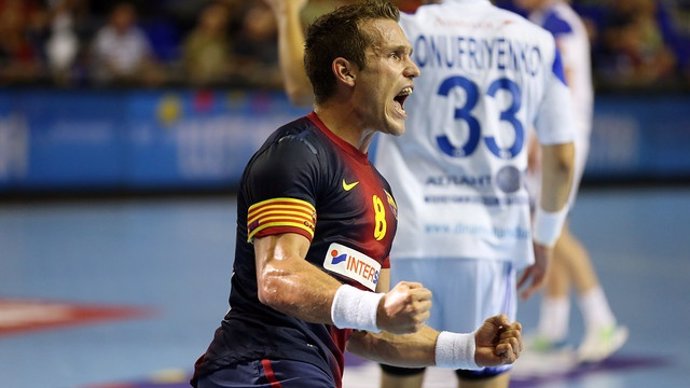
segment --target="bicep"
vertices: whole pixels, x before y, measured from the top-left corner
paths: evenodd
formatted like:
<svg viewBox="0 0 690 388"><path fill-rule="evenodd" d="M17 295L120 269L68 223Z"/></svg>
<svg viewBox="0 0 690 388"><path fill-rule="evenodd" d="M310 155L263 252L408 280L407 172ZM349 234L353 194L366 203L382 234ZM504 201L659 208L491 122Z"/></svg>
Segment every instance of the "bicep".
<svg viewBox="0 0 690 388"><path fill-rule="evenodd" d="M310 244L310 241L302 235L294 233L283 233L285 234L271 235L254 239L254 246L257 274L257 280L261 282L262 274L266 271L272 271L290 265L290 261L299 260L304 260Z"/></svg>
<svg viewBox="0 0 690 388"><path fill-rule="evenodd" d="M295 233L285 233L255 238L254 244L258 298L264 303L271 303L273 293L278 292L282 293L287 291L286 288L290 286L288 279L300 279L309 275L312 266L305 260L310 243L308 239L302 235Z"/></svg>

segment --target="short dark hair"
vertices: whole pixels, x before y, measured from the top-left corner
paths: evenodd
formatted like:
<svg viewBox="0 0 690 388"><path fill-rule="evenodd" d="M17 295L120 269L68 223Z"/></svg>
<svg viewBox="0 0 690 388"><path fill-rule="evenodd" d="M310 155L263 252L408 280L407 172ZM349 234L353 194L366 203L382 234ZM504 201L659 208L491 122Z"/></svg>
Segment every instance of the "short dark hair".
<svg viewBox="0 0 690 388"><path fill-rule="evenodd" d="M335 58L342 57L354 63L361 69L365 64L365 51L372 43L372 38L361 30L361 25L364 21L376 19L390 19L399 22L399 9L387 0L366 0L341 7L320 17L308 28L306 35L304 63L307 75L313 87L316 103L322 102L330 97L334 93L336 84L335 77L330 66Z"/></svg>

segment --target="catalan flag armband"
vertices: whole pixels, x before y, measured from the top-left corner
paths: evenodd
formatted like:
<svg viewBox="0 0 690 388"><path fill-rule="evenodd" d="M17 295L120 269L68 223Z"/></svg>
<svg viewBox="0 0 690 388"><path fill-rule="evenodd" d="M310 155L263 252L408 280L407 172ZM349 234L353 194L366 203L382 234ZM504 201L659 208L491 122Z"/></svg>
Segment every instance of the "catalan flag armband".
<svg viewBox="0 0 690 388"><path fill-rule="evenodd" d="M256 203L250 206L248 210L247 222L248 234L248 242L252 242L255 237L286 233L296 233L304 236L311 241L313 239L316 221L316 214L314 206L310 203L303 200L292 198L273 198Z"/></svg>

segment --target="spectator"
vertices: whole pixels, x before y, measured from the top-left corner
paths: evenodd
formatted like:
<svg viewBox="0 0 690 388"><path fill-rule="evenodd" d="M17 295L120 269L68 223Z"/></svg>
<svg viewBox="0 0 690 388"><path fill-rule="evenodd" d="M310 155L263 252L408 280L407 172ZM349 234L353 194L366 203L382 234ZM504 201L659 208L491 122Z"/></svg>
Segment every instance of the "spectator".
<svg viewBox="0 0 690 388"><path fill-rule="evenodd" d="M660 19L661 28L667 41L672 45L677 62L678 75L686 82L680 84L689 90L690 84L690 1L666 1L659 5L659 10L657 18Z"/></svg>
<svg viewBox="0 0 690 388"><path fill-rule="evenodd" d="M644 87L672 82L675 76L675 70L676 58L671 48L667 43L656 15L662 5L652 0L614 0L612 4L612 8L601 33L603 54L606 58L604 65L603 73L599 74L601 80L609 80L614 86L623 87Z"/></svg>
<svg viewBox="0 0 690 388"><path fill-rule="evenodd" d="M37 36L43 28L45 11L34 1L8 0L0 1L0 84L12 84L34 82L40 76L42 67L41 48L37 43Z"/></svg>
<svg viewBox="0 0 690 388"><path fill-rule="evenodd" d="M162 81L160 73L156 71L156 66L148 39L141 29L136 26L137 14L133 5L122 2L115 5L110 15L109 22L98 31L93 43L91 55L92 75L97 83L104 84L155 84Z"/></svg>
<svg viewBox="0 0 690 388"><path fill-rule="evenodd" d="M248 85L265 88L282 88L282 81L278 64L277 31L275 19L271 10L262 1L250 4L244 13L240 30L234 42L234 53L238 56L240 76Z"/></svg>
<svg viewBox="0 0 690 388"><path fill-rule="evenodd" d="M183 45L183 64L186 80L194 86L207 86L211 84L227 81L229 76L233 74L235 68L233 59L230 55L230 43L227 37L227 31L229 19L228 8L223 3L215 2L205 7L199 15L197 25L187 37Z"/></svg>
<svg viewBox="0 0 690 388"><path fill-rule="evenodd" d="M353 2L353 0L310 0L304 7L301 12L301 21L304 26L310 25L315 19L324 14L334 10L336 8Z"/></svg>
<svg viewBox="0 0 690 388"><path fill-rule="evenodd" d="M50 31L50 36L47 40L45 46L48 67L55 82L59 85L63 85L69 83L71 78L71 71L78 54L80 46L79 40L74 30L74 19L73 8L76 2L69 0L59 0L54 5L51 11Z"/></svg>

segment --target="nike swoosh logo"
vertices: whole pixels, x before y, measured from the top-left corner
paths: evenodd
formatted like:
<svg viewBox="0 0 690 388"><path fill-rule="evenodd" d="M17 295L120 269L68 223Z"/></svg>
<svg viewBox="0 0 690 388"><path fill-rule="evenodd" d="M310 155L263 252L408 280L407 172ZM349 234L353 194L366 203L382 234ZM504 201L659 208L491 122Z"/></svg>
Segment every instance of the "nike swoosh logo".
<svg viewBox="0 0 690 388"><path fill-rule="evenodd" d="M342 186L345 191L349 191L353 189L354 187L358 185L359 181L355 181L351 183L348 184L345 180L344 178L342 181Z"/></svg>

